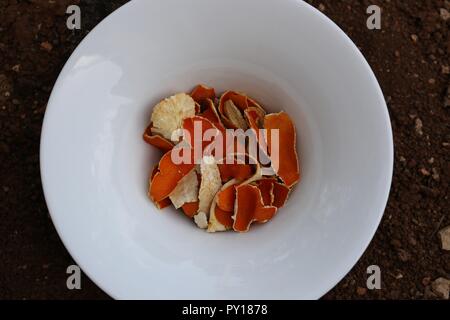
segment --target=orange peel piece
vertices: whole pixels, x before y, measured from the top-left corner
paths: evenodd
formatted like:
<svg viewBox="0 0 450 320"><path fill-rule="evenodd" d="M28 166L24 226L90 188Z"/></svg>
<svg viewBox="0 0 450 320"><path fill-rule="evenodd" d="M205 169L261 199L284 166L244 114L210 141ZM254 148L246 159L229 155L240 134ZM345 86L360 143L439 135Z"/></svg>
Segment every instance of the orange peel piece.
<svg viewBox="0 0 450 320"><path fill-rule="evenodd" d="M183 121L185 119L194 116L196 112L195 102L192 97L184 93L179 93L160 101L154 108L151 117L151 123L153 123L154 131L169 140L172 140L172 133L182 127Z"/></svg>
<svg viewBox="0 0 450 320"><path fill-rule="evenodd" d="M239 182L235 179L232 179L223 185L219 191L214 198L211 206L208 227L207 232L217 232L224 231L228 230L232 228L233 222L232 217L234 213L234 195L232 195L233 199L229 201L231 201L232 205L230 211L222 210L218 205L219 198L222 191L232 188L234 193L234 186Z"/></svg>
<svg viewBox="0 0 450 320"><path fill-rule="evenodd" d="M207 156L202 159L200 166L201 180L199 192L199 202L198 215L204 215L209 216L211 205L215 196L221 187L222 186L220 177L220 173L214 158L210 156ZM200 220L203 222L203 219Z"/></svg>
<svg viewBox="0 0 450 320"><path fill-rule="evenodd" d="M245 180L249 178L253 175L255 170L253 169L252 165L248 164L230 164L222 163L218 165L222 181L226 182L234 178L241 181Z"/></svg>
<svg viewBox="0 0 450 320"><path fill-rule="evenodd" d="M236 190L236 198L234 214L232 218L234 219L233 229L238 232L247 232L253 222L265 223L271 219L275 214L278 209L274 206L266 206L264 205L260 189L253 185L245 184L237 187Z"/></svg>
<svg viewBox="0 0 450 320"><path fill-rule="evenodd" d="M153 201L156 207L161 210L171 205L171 200L168 198L163 199L163 200L156 202ZM158 165L155 165L151 173L149 181L149 192L151 187L152 181L154 177L158 171ZM150 196L150 192L149 194L149 198L152 200Z"/></svg>
<svg viewBox="0 0 450 320"><path fill-rule="evenodd" d="M228 123L234 128L236 128L245 130L249 127L241 112L232 100L228 100L224 102L223 109L223 116L226 118Z"/></svg>
<svg viewBox="0 0 450 320"><path fill-rule="evenodd" d="M181 207L184 213L184 214L190 218L192 218L197 214L199 206L199 202L197 200L196 202L192 202L183 204L183 206Z"/></svg>
<svg viewBox="0 0 450 320"><path fill-rule="evenodd" d="M172 142L161 136L156 134L156 135L152 133L152 125L151 125L149 126L148 126L143 135L143 137L144 141L153 146L165 152L169 151L175 146Z"/></svg>
<svg viewBox="0 0 450 320"><path fill-rule="evenodd" d="M172 160L172 152L174 152L175 148L165 154L164 154L160 161L158 166L158 170L155 174L151 182L149 190L149 195L151 199L155 202L159 202L167 198L176 187L179 181L193 169L195 165L193 164L182 164L176 165Z"/></svg>
<svg viewBox="0 0 450 320"><path fill-rule="evenodd" d="M223 133L225 133L225 128L221 120L213 101L210 99L205 99L203 103L203 109L202 107L203 113L202 111L199 115L207 119Z"/></svg>
<svg viewBox="0 0 450 320"><path fill-rule="evenodd" d="M195 169L194 169L186 175L180 180L179 180L177 185L174 189L170 194L169 197L172 203L177 210L185 204L185 203L189 203L198 201L198 181L197 174Z"/></svg>
<svg viewBox="0 0 450 320"><path fill-rule="evenodd" d="M285 184L291 189L300 179L300 172L296 147L296 129L291 119L288 114L284 112L274 114L269 114L264 117L264 127L267 131L267 138L266 136L268 151L273 163L274 159L270 154L272 147L271 130L278 129L279 131L279 140L277 143L283 142L283 146L279 145L279 155L277 163L278 169L276 173Z"/></svg>
<svg viewBox="0 0 450 320"><path fill-rule="evenodd" d="M262 179L256 182L256 185L260 190L263 202L265 206L269 206L273 204L275 196L274 195L274 184L276 181L275 179L267 178L266 179Z"/></svg>
<svg viewBox="0 0 450 320"><path fill-rule="evenodd" d="M213 102L216 96L214 88L201 84L200 84L194 88L190 95L196 102L201 104L201 103L207 99L211 99Z"/></svg>
<svg viewBox="0 0 450 320"><path fill-rule="evenodd" d="M273 183L273 192L274 198L272 204L272 205L278 207L276 208L280 208L284 206L287 201L290 192L290 188L285 185L278 182Z"/></svg>
<svg viewBox="0 0 450 320"><path fill-rule="evenodd" d="M232 184L225 188L222 188L217 194L217 207L224 211L231 212L234 210L235 196L236 189L236 184Z"/></svg>

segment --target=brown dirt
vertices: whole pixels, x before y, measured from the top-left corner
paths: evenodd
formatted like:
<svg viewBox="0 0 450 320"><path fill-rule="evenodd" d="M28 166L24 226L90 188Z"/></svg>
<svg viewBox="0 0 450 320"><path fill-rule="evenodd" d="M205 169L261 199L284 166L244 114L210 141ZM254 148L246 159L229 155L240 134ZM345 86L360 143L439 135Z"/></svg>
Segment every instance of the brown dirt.
<svg viewBox="0 0 450 320"><path fill-rule="evenodd" d="M395 171L390 199L382 222L371 245L353 269L324 299L411 299L434 298L430 282L439 277L450 278L450 253L442 250L435 231L450 224L448 186L450 172L449 89L449 23L441 9L450 10L450 1L396 0L387 1L373 0L309 0L313 5L319 7L353 39L366 57L377 76L387 100L394 132L395 152ZM39 168L39 144L41 124L51 89L62 67L70 54L85 35L104 17L126 1L64 0L3 0L0 4L0 152L0 204L3 211L0 226L0 298L25 299L103 299L108 297L87 278L83 277L82 290L70 291L66 289L66 267L74 262L62 244L49 217L41 188ZM82 31L69 31L65 26L65 10L68 4L79 3L82 9ZM367 16L365 10L369 4L378 4L382 9L382 30L370 31L365 26ZM382 290L364 290L366 281L366 267L373 264L380 265L382 273Z"/></svg>

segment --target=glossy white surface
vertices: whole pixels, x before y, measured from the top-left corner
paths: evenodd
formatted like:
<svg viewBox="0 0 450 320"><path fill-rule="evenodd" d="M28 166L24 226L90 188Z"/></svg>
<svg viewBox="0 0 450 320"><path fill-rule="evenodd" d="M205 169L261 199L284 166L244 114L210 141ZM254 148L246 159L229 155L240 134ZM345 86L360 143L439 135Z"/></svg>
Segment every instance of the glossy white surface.
<svg viewBox="0 0 450 320"><path fill-rule="evenodd" d="M114 298L166 299L315 299L326 293L349 271L367 247L379 223L388 197L393 165L393 145L389 118L381 90L370 68L355 46L340 29L318 11L301 1L289 0L276 1L244 0L211 1L153 0L131 2L111 15L86 37L66 64L56 84L47 108L41 142L41 172L46 199L54 223L67 249L89 277ZM226 233L208 234L198 229L180 213L170 209L159 212L146 197L147 175L161 154L144 143L141 137L149 119L152 104L176 92L190 90L196 83L205 83L221 90L233 88L246 92L272 111L285 110L292 116L297 126L303 178L293 193L288 203L270 223L253 228L248 234Z"/></svg>

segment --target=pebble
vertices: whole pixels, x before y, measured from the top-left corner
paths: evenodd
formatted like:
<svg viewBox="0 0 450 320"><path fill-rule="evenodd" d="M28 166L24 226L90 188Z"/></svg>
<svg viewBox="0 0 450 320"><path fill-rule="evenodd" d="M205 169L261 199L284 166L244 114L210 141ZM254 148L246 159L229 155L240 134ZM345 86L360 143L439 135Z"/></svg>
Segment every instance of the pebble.
<svg viewBox="0 0 450 320"><path fill-rule="evenodd" d="M46 41L44 42L42 42L40 46L41 46L41 48L49 52L53 49L53 45L50 42Z"/></svg>
<svg viewBox="0 0 450 320"><path fill-rule="evenodd" d="M399 259L403 262L408 262L410 259L410 254L406 251L402 249L399 249L398 251L398 255Z"/></svg>
<svg viewBox="0 0 450 320"><path fill-rule="evenodd" d="M418 36L416 34L412 34L411 37L412 40L415 44L418 40Z"/></svg>
<svg viewBox="0 0 450 320"><path fill-rule="evenodd" d="M433 282L431 286L432 290L436 295L442 299L448 300L449 299L450 285L450 280L440 277L442 278L439 278L434 281Z"/></svg>
<svg viewBox="0 0 450 320"><path fill-rule="evenodd" d="M446 65L442 65L441 68L441 73L446 75L449 74L450 74L450 66Z"/></svg>
<svg viewBox="0 0 450 320"><path fill-rule="evenodd" d="M441 180L440 179L440 176L437 169L436 168L432 168L432 178L437 181Z"/></svg>
<svg viewBox="0 0 450 320"><path fill-rule="evenodd" d="M418 171L424 176L430 176L430 172L426 169L424 168L422 168Z"/></svg>
<svg viewBox="0 0 450 320"><path fill-rule="evenodd" d="M450 251L450 226L447 226L447 227L441 230L440 230L438 234L441 242L441 246L443 250Z"/></svg>
<svg viewBox="0 0 450 320"><path fill-rule="evenodd" d="M367 291L367 288L361 287L357 287L356 292L358 296L362 296L366 295Z"/></svg>
<svg viewBox="0 0 450 320"><path fill-rule="evenodd" d="M420 118L416 118L415 123L415 130L417 134L422 135L423 135L423 130L422 132L423 127L423 123L421 119Z"/></svg>
<svg viewBox="0 0 450 320"><path fill-rule="evenodd" d="M443 20L446 21L449 19L450 19L450 15L449 11L444 8L441 8L440 11L440 15Z"/></svg>
<svg viewBox="0 0 450 320"><path fill-rule="evenodd" d="M323 12L323 10L324 12L326 8L324 4L320 3L318 9L319 7L319 10Z"/></svg>
<svg viewBox="0 0 450 320"><path fill-rule="evenodd" d="M426 287L427 286L431 283L431 278L429 277L424 277L422 280L422 285Z"/></svg>
<svg viewBox="0 0 450 320"><path fill-rule="evenodd" d="M21 68L20 64L16 64L18 65L14 65L12 68L13 71L18 72L20 71L20 66Z"/></svg>

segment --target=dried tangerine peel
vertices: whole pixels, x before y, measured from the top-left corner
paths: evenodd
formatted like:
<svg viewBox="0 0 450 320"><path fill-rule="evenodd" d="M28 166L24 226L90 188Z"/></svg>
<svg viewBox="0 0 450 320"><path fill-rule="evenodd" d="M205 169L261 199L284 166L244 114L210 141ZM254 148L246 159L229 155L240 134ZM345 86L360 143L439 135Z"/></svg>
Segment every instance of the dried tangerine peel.
<svg viewBox="0 0 450 320"><path fill-rule="evenodd" d="M153 146L161 150L166 152L170 150L174 147L174 144L170 141L161 136L156 134L156 135L152 133L152 125L150 125L145 131L143 135L143 137L144 141Z"/></svg>
<svg viewBox="0 0 450 320"><path fill-rule="evenodd" d="M161 210L171 205L171 202L169 198L166 198L160 201L156 202L151 198L150 192L152 181L154 177L158 171L158 165L155 165L152 170L149 180L149 185L148 196L154 203L157 208Z"/></svg>
<svg viewBox="0 0 450 320"><path fill-rule="evenodd" d="M202 159L200 166L201 180L199 194L199 202L198 215L208 217L213 199L218 191L222 186L220 177L220 173L217 165L213 157L207 156ZM196 220L197 225L201 228L207 228L207 223L206 226L202 223L199 225ZM203 223L203 218L199 217L198 220Z"/></svg>
<svg viewBox="0 0 450 320"><path fill-rule="evenodd" d="M265 206L269 206L273 204L275 196L274 195L274 184L276 181L275 179L267 178L266 179L262 179L258 181L257 181L256 185L260 190L262 197L263 202Z"/></svg>
<svg viewBox="0 0 450 320"><path fill-rule="evenodd" d="M267 137L266 137L269 156L272 149L271 130L275 129L279 129L279 142L283 142L283 145L279 145L279 154L277 174L284 183L290 188L294 186L300 179L300 173L297 153L296 150L296 129L291 119L288 114L284 112L273 114L269 114L264 117L264 127L267 131ZM271 158L273 162L274 157Z"/></svg>
<svg viewBox="0 0 450 320"><path fill-rule="evenodd" d="M236 187L236 183L234 183L225 188L222 188L217 194L217 207L224 211L231 212L234 210L235 197ZM234 179L234 181L236 181L237 182L238 181Z"/></svg>
<svg viewBox="0 0 450 320"><path fill-rule="evenodd" d="M272 205L278 208L279 208L283 207L286 203L291 189L284 184L282 184L278 182L274 182L273 185L273 196L274 196L273 200Z"/></svg>
<svg viewBox="0 0 450 320"><path fill-rule="evenodd" d="M200 114L199 115L207 119L223 133L225 133L225 128L221 120L213 101L210 99L206 99L203 104L204 107L202 113Z"/></svg>
<svg viewBox="0 0 450 320"><path fill-rule="evenodd" d="M244 118L241 112L232 100L228 100L224 102L223 113L224 116L231 125L235 128L246 130L248 127L247 121Z"/></svg>
<svg viewBox="0 0 450 320"><path fill-rule="evenodd" d="M159 202L168 197L171 193L177 186L178 182L194 168L194 164L175 164L172 160L172 152L174 152L175 148L163 155L160 161L158 166L158 170L155 174L153 178L150 186L150 190L149 194L151 199L155 202Z"/></svg>
<svg viewBox="0 0 450 320"><path fill-rule="evenodd" d="M151 121L155 132L161 135L166 139L171 140L173 131L181 128L184 119L194 116L196 112L195 102L192 97L184 93L179 93L161 101L155 106L151 117Z"/></svg>
<svg viewBox="0 0 450 320"><path fill-rule="evenodd" d="M251 164L229 164L223 163L218 165L222 181L226 182L234 178L240 181L243 181L249 178L254 174L254 170Z"/></svg>
<svg viewBox="0 0 450 320"><path fill-rule="evenodd" d="M198 103L201 103L207 99L214 101L215 97L216 97L214 88L206 86L206 85L201 84L196 87L195 87L191 93L191 97Z"/></svg>
<svg viewBox="0 0 450 320"><path fill-rule="evenodd" d="M198 187L199 189L198 183L197 174L194 168L191 172L186 175L180 180L179 180L177 185L174 190L170 193L169 197L175 208L178 209L184 205L185 203L189 203L198 201Z"/></svg>
<svg viewBox="0 0 450 320"><path fill-rule="evenodd" d="M232 179L223 185L219 191L214 198L212 204L211 203L209 222L207 232L217 232L224 231L228 230L232 228L233 222L232 218L234 209L234 194L232 201L232 207L230 211L223 210L218 206L219 196L220 198L220 193L232 187L234 193L234 186L239 182L235 179Z"/></svg>
<svg viewBox="0 0 450 320"><path fill-rule="evenodd" d="M247 232L253 222L265 223L271 219L275 215L277 208L273 206L265 206L262 197L261 192L258 187L248 184L244 184L236 187L236 198L234 214L232 218L234 219L233 229L238 232Z"/></svg>
<svg viewBox="0 0 450 320"><path fill-rule="evenodd" d="M186 131L183 133L189 133L188 136L182 137L190 146L195 147L195 138L196 140L195 131L196 127L201 127L201 132L200 132L202 140L201 142L202 146L202 154L205 147L213 141L203 141L204 133L208 130L216 130L216 135L219 134L219 131L213 123L208 119L201 116L193 116L183 120L182 128Z"/></svg>
<svg viewBox="0 0 450 320"><path fill-rule="evenodd" d="M199 202L197 200L196 202L192 202L183 204L183 206L181 207L185 215L191 218L192 218L197 214L199 206Z"/></svg>

